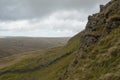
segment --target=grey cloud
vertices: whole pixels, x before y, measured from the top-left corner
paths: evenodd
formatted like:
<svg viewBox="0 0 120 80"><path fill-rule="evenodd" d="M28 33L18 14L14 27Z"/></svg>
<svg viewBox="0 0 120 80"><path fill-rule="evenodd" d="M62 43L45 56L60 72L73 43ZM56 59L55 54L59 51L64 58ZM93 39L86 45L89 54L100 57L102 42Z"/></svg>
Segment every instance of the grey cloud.
<svg viewBox="0 0 120 80"><path fill-rule="evenodd" d="M80 10L88 13L88 15L90 11L95 7L96 7L96 4L101 3L105 3L111 0L0 0L0 19L1 21L14 20L30 19L31 19L44 17L53 13L59 10L76 10L80 11Z"/></svg>

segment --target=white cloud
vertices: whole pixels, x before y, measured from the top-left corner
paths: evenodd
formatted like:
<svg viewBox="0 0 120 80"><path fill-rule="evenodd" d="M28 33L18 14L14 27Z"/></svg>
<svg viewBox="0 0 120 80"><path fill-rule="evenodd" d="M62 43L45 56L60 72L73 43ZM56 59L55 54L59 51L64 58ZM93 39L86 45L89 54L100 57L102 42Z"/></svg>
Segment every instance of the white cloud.
<svg viewBox="0 0 120 80"><path fill-rule="evenodd" d="M84 29L85 25L87 21L85 17L82 17L87 15L79 11L73 10L69 11L61 10L63 11L59 11L55 12L48 16L41 19L25 20L14 21L8 22L0 22L0 30L9 31L15 32L17 35L17 32L21 33L26 32L33 32L37 31L41 34L45 34L47 30L48 31L52 33L49 35L48 33L48 36L57 36L55 35L62 36L71 36L76 33ZM34 33L33 34L34 36Z"/></svg>

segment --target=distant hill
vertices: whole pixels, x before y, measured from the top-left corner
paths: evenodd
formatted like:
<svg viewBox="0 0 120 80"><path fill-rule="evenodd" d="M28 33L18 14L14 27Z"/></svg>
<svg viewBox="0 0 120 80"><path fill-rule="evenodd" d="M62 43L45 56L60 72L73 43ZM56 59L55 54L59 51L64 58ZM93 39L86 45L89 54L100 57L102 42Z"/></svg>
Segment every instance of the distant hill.
<svg viewBox="0 0 120 80"><path fill-rule="evenodd" d="M0 57L3 57L15 54L17 54L29 51L33 51L41 49L54 48L52 47L62 46L66 44L69 38L39 38L35 37L37 38L27 37L8 37L4 38L0 38Z"/></svg>

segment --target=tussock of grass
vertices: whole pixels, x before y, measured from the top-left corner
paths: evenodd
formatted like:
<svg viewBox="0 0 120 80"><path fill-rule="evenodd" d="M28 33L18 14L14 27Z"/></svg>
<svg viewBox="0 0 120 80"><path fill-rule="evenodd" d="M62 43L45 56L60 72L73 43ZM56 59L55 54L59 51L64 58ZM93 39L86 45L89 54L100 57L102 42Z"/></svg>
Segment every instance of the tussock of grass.
<svg viewBox="0 0 120 80"><path fill-rule="evenodd" d="M115 15L111 16L110 18L108 18L107 22L119 21L120 21L120 15Z"/></svg>

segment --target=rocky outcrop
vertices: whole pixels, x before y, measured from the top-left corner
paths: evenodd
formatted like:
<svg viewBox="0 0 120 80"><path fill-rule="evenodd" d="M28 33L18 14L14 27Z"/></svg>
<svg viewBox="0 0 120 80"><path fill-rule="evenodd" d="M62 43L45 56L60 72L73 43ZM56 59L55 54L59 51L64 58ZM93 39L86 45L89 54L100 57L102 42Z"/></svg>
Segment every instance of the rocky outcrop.
<svg viewBox="0 0 120 80"><path fill-rule="evenodd" d="M100 12L104 9L104 5L100 5Z"/></svg>
<svg viewBox="0 0 120 80"><path fill-rule="evenodd" d="M104 6L105 5L100 5L100 12L89 16L88 18L88 22L86 26L86 28L83 32L82 36L81 37L81 44L80 49L86 48L90 46L92 45L90 44L96 44L100 39L102 37L110 33L112 29L117 28L119 24L120 18L119 13L120 15L120 7L119 9L120 5L119 7L120 3L120 0L112 0L112 1L108 3L108 4Z"/></svg>

